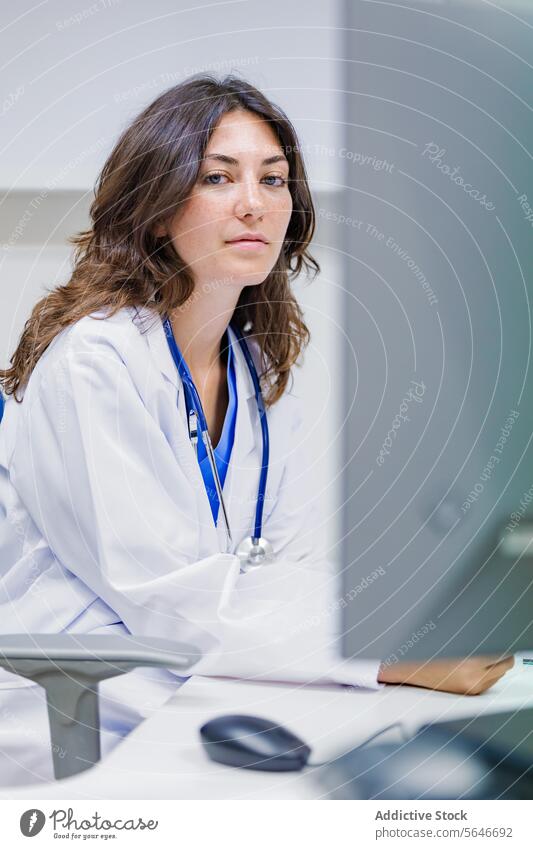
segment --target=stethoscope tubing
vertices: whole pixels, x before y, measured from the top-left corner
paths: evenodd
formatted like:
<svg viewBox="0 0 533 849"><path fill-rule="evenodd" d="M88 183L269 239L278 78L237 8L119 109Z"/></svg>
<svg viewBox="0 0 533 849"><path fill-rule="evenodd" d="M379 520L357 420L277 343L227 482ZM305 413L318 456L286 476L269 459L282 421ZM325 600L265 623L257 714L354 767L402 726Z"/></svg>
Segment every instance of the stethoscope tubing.
<svg viewBox="0 0 533 849"><path fill-rule="evenodd" d="M238 340L246 360L254 386L256 399L262 434L262 457L256 509L254 532L254 540L259 540L262 535L262 524L264 504L266 493L266 485L268 472L270 447L269 442L269 432L266 411L259 380L253 359L250 353L248 346L239 329L232 323L230 325Z"/></svg>
<svg viewBox="0 0 533 849"><path fill-rule="evenodd" d="M246 361L252 379L261 427L262 437L262 456L254 525L254 542L259 541L262 535L262 523L270 454L268 422L264 402L255 364L245 340L236 324L232 322L230 326L237 338ZM214 479L220 506L222 510L229 542L232 541L231 530L208 428L207 423L199 395L180 350L175 340L170 321L165 316L163 323L166 336L173 358L181 378L186 384L193 398L196 409L202 439L204 443Z"/></svg>

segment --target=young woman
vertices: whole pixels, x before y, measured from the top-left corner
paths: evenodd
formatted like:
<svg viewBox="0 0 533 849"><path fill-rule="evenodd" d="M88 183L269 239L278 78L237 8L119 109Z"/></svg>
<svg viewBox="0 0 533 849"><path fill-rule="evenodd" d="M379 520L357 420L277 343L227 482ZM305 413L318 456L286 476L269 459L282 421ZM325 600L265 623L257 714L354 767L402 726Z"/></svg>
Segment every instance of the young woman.
<svg viewBox="0 0 533 849"><path fill-rule="evenodd" d="M101 172L91 210L92 227L73 239L77 247L72 278L35 305L8 369L0 373L7 401L0 433L0 477L2 585L1 629L5 632L131 633L194 641L207 631L215 642L194 673L308 682L340 682L376 688L388 681L465 693L480 693L511 667L513 659L479 658L418 664L341 661L335 653L335 574L320 547L319 507L313 500L312 460L300 437L301 411L289 384L290 372L310 337L289 282L301 270L320 270L308 250L316 221L296 132L283 112L243 79L198 76L168 90L140 114L123 133ZM172 674L137 672L138 700L121 679L104 683L103 728L133 725L147 706L167 697L177 684ZM20 713L23 689L29 725L34 705L46 717L35 687L4 673L3 705L10 696ZM35 776L47 775L40 753L24 739L14 755L15 735L6 733L0 747L6 761L29 762Z"/></svg>

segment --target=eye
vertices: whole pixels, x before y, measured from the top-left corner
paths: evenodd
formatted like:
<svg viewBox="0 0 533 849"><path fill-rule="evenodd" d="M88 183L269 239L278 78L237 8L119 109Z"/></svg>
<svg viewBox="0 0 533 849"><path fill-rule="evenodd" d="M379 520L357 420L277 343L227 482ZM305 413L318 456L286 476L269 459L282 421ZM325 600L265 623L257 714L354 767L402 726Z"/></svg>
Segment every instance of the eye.
<svg viewBox="0 0 533 849"><path fill-rule="evenodd" d="M276 184L272 183L268 183L268 185L275 187L282 187L286 185L288 181L286 179L279 175L269 175L263 179L268 180L277 180L281 181L280 183Z"/></svg>
<svg viewBox="0 0 533 849"><path fill-rule="evenodd" d="M206 176L202 181L210 185L223 185L220 181L211 182L211 178L226 177L226 175L220 172L212 172Z"/></svg>

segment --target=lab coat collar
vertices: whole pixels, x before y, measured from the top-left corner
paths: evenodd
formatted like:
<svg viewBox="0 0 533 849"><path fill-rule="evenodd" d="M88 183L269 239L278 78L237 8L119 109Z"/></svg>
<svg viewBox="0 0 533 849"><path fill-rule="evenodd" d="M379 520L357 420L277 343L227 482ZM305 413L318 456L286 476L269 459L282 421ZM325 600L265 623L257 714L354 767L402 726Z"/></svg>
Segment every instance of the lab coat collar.
<svg viewBox="0 0 533 849"><path fill-rule="evenodd" d="M147 324L146 333L148 344L161 372L176 388L179 392L182 388L182 382L169 349L163 324L159 315L152 310L135 310L133 321L138 326ZM238 394L238 398L248 399L255 396L253 381L236 335L230 327L228 331L236 363L236 374Z"/></svg>
<svg viewBox="0 0 533 849"><path fill-rule="evenodd" d="M146 336L147 343L158 367L166 379L180 391L182 387L182 383L178 373L168 346L162 320L158 313L147 308L135 310L132 321L140 328L142 334Z"/></svg>

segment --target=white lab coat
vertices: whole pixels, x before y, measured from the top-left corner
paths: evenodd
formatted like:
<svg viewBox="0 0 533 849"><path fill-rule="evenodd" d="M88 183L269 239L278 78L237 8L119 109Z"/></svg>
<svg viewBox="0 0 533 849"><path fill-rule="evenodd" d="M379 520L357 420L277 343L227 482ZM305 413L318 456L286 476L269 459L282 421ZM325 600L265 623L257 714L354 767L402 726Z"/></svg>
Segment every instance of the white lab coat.
<svg viewBox="0 0 533 849"><path fill-rule="evenodd" d="M58 335L38 362L19 405L9 396L0 430L0 629L5 633L27 632L132 633L194 642L197 628L212 635L214 646L195 667L195 674L296 682L336 682L377 688L378 661L340 661L335 644L339 612L339 590L334 569L322 552L319 495L315 489L312 448L302 440L299 400L289 391L269 410L270 458L262 533L273 545L277 561L242 576L235 551L241 539L253 531L262 442L252 381L243 355L233 333L238 399L235 439L224 490L234 542L227 553L222 515L216 530L201 473L188 437L182 384L169 351L160 317L147 309L123 309L111 318L86 317ZM46 717L41 689L0 669L0 779L4 785L51 777ZM102 726L111 732L107 749L142 718L150 707L165 701L181 682L170 671L140 671L103 683ZM36 728L38 711L40 748L19 728L16 734L11 716L25 717L25 729ZM258 351L250 345L258 366Z"/></svg>

